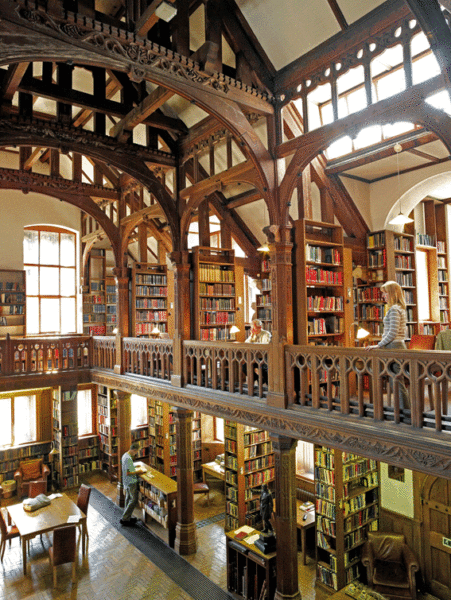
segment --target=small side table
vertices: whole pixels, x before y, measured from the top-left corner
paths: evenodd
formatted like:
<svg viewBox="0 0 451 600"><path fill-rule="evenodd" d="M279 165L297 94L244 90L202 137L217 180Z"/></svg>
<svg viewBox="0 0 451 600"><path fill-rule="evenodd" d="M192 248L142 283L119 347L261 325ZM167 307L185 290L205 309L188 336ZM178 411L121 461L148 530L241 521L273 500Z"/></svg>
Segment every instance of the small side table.
<svg viewBox="0 0 451 600"><path fill-rule="evenodd" d="M297 529L300 530L301 538L302 550L302 564L305 565L307 564L306 559L306 534L308 529L315 527L315 511L304 511L300 508L301 502L300 500L297 500L297 514L296 512ZM304 515L307 515L306 520L303 519Z"/></svg>

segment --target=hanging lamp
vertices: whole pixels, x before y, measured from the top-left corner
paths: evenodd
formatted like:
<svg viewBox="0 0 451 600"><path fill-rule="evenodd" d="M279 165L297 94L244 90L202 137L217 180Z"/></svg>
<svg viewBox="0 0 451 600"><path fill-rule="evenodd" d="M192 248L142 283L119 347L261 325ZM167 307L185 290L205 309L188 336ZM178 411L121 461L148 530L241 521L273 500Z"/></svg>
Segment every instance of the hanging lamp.
<svg viewBox="0 0 451 600"><path fill-rule="evenodd" d="M397 183L400 211L398 215L397 215L389 221L389 225L404 225L413 222L413 219L402 213L402 203L400 195L400 181L399 158L399 154L402 150L402 144L396 143L393 148L396 153L397 161Z"/></svg>

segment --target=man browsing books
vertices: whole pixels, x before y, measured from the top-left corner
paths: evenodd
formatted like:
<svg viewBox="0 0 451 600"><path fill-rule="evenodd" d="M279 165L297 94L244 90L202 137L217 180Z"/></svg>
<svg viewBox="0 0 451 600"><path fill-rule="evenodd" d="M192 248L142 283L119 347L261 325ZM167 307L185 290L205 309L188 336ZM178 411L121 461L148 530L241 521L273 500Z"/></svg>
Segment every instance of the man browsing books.
<svg viewBox="0 0 451 600"><path fill-rule="evenodd" d="M138 502L138 479L133 461L137 454L139 449L139 444L134 441L131 445L129 450L123 454L121 461L122 471L122 481L125 491L125 507L120 523L125 526L129 526L133 525L137 522L137 518L132 516L133 511Z"/></svg>

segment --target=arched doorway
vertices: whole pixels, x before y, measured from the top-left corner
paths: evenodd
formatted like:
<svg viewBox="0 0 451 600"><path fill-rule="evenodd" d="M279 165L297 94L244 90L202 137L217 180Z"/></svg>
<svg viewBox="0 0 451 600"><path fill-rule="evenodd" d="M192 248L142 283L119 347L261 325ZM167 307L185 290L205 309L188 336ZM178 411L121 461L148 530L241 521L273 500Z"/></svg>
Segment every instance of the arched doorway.
<svg viewBox="0 0 451 600"><path fill-rule="evenodd" d="M424 530L423 541L424 563L424 576L427 586L431 593L441 600L450 600L451 596L451 480L428 476L423 486L422 499L423 525Z"/></svg>

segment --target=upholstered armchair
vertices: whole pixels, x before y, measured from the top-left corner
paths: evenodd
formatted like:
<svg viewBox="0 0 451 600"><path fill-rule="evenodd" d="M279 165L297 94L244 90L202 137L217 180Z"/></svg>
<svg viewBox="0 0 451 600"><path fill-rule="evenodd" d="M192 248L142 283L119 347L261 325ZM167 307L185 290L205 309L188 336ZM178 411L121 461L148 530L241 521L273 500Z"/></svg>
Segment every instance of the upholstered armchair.
<svg viewBox="0 0 451 600"><path fill-rule="evenodd" d="M388 532L368 532L368 539L364 546L362 554L362 562L367 572L367 584L376 591L394 600L395 599L416 598L416 573L419 569L419 564L414 554L405 542L405 536L401 534Z"/></svg>
<svg viewBox="0 0 451 600"><path fill-rule="evenodd" d="M29 494L29 484L32 482L43 482L45 485L45 489L47 489L47 478L50 473L50 470L48 466L44 464L43 459L34 459L22 462L21 462L18 469L14 474L14 478L17 483L17 493L19 497L28 496Z"/></svg>

